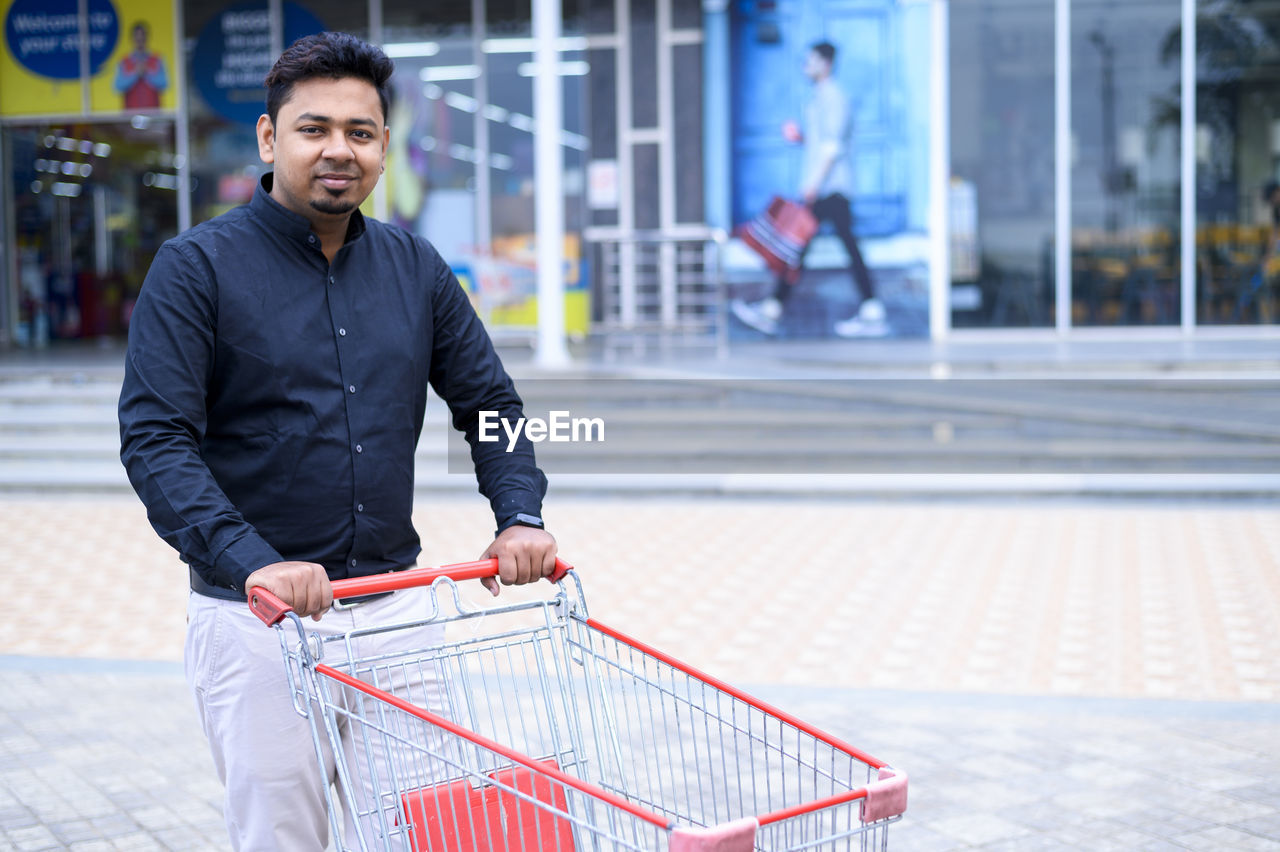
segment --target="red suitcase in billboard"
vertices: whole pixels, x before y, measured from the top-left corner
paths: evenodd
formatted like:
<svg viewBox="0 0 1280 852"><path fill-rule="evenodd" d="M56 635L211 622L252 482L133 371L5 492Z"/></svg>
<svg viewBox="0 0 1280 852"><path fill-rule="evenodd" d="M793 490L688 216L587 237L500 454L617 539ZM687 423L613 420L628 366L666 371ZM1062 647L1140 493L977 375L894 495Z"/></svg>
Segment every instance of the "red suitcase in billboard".
<svg viewBox="0 0 1280 852"><path fill-rule="evenodd" d="M804 250L818 229L818 223L811 210L805 205L779 197L773 197L763 213L739 228L738 236L762 257L771 270L791 283L795 283L800 271L800 263Z"/></svg>

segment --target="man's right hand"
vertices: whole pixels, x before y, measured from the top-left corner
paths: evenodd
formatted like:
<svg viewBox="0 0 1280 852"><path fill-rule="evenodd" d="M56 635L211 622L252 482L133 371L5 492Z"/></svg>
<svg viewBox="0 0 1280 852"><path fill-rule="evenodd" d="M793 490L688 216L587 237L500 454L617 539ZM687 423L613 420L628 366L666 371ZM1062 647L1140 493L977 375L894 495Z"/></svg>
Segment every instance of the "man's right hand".
<svg viewBox="0 0 1280 852"><path fill-rule="evenodd" d="M304 617L310 615L316 622L332 605L332 588L324 567L315 563L291 561L268 564L250 574L245 583L246 593L255 586L261 586L274 594L291 607L297 615Z"/></svg>
<svg viewBox="0 0 1280 852"><path fill-rule="evenodd" d="M798 124L792 120L787 120L782 126L782 134L785 140L793 144L797 144L803 142L803 134Z"/></svg>

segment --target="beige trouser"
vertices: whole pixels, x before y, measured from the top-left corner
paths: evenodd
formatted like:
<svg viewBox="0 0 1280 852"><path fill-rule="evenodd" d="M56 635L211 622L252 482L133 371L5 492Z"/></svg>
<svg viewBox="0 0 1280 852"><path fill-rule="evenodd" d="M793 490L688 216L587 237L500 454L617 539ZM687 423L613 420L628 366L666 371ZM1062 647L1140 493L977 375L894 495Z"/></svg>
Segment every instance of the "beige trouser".
<svg viewBox="0 0 1280 852"><path fill-rule="evenodd" d="M329 819L324 790L337 779L333 750L321 728L321 758L317 754L309 722L297 714L289 690L277 631L263 625L243 602L217 600L193 592L189 599L185 662L186 673L219 777L227 790L223 815L235 850L322 852L329 842ZM323 635L343 634L354 629L424 618L430 610L428 589L411 589L343 611L331 610L319 623L304 618L307 629ZM362 726L339 716L338 732L346 764L363 789L350 790L361 810L377 801L376 790L387 791L387 756L376 741L370 744ZM356 652L359 657L430 647L444 641L442 626L411 630L398 630L360 639ZM440 685L432 671L402 670L392 690L438 710ZM364 817L359 825L365 842L372 848L384 848L381 836L395 821L394 804L389 812L384 797L381 816ZM345 846L358 849L362 845L355 837L355 819L344 806ZM326 661L339 665L346 655L340 644L326 649ZM292 621L283 623L292 647L299 640ZM391 762L401 766L406 757L393 754Z"/></svg>

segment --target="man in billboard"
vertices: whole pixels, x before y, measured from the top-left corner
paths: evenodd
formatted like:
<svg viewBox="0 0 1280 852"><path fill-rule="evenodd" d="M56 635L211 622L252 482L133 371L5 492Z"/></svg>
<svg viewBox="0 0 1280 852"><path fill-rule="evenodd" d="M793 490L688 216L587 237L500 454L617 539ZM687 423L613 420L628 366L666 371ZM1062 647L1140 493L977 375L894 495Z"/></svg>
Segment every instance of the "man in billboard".
<svg viewBox="0 0 1280 852"><path fill-rule="evenodd" d="M813 45L806 57L804 72L813 83L812 96L805 108L803 129L793 121L786 122L781 131L788 142L805 146L800 196L819 221L832 224L849 257L849 273L860 298L857 312L851 318L835 323L835 334L846 337L883 336L888 333L884 307L876 296L872 279L863 259L853 232L853 218L850 201L854 184L849 144L851 132L849 100L832 75L837 48L825 40ZM730 309L742 322L767 334L775 334L795 279L779 276L773 296L753 303L735 300Z"/></svg>
<svg viewBox="0 0 1280 852"><path fill-rule="evenodd" d="M149 25L143 21L136 21L131 31L134 50L118 62L114 87L123 97L124 110L157 109L161 106L160 98L168 85L166 67L162 56L148 49Z"/></svg>

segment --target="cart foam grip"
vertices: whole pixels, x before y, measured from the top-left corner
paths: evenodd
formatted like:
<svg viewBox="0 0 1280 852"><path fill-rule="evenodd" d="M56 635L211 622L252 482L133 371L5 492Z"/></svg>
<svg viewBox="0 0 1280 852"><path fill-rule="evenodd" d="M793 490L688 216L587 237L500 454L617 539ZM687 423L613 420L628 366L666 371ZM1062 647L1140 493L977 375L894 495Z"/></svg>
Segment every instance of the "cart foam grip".
<svg viewBox="0 0 1280 852"><path fill-rule="evenodd" d="M862 804L861 821L865 823L900 815L905 812L907 805L908 779L905 772L884 767L879 770L878 780L867 786L867 795Z"/></svg>
<svg viewBox="0 0 1280 852"><path fill-rule="evenodd" d="M754 817L749 817L708 828L677 828L672 832L669 843L669 852L750 852L754 849L758 823Z"/></svg>
<svg viewBox="0 0 1280 852"><path fill-rule="evenodd" d="M552 582L558 582L564 578L573 569L572 565L557 557L555 561L555 567L553 573L546 578Z"/></svg>
<svg viewBox="0 0 1280 852"><path fill-rule="evenodd" d="M539 850L543 852L570 852L575 849L571 823L558 814L503 789L510 788L562 813L568 813L567 797L562 784L532 770L522 767L511 767L488 776L501 786L494 790L500 803L506 827L507 850ZM537 761L537 764L559 770L559 766L554 760Z"/></svg>
<svg viewBox="0 0 1280 852"><path fill-rule="evenodd" d="M412 852L477 852L503 848L501 844L503 832L500 808L485 789L476 789L465 779L405 793L402 797L404 821L410 828L410 840Z"/></svg>

